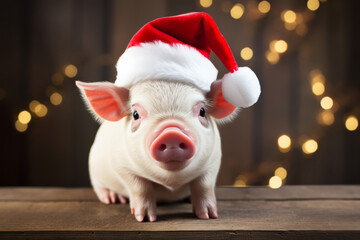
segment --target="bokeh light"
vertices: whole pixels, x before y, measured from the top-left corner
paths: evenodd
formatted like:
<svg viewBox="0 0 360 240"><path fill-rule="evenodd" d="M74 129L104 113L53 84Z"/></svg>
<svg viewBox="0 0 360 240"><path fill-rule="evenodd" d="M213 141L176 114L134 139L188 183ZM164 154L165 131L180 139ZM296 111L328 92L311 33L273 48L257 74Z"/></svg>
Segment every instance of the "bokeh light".
<svg viewBox="0 0 360 240"><path fill-rule="evenodd" d="M31 120L31 115L28 111L24 110L25 111L21 111L18 115L18 121L23 124L28 124Z"/></svg>
<svg viewBox="0 0 360 240"><path fill-rule="evenodd" d="M234 184L235 187L246 187L246 179L242 176L241 175L237 177Z"/></svg>
<svg viewBox="0 0 360 240"><path fill-rule="evenodd" d="M308 0L307 5L308 9L312 11L316 11L319 7L320 5L319 0Z"/></svg>
<svg viewBox="0 0 360 240"><path fill-rule="evenodd" d="M279 61L280 57L278 53L270 51L267 51L266 54L266 59L267 59L269 63L274 64L275 64Z"/></svg>
<svg viewBox="0 0 360 240"><path fill-rule="evenodd" d="M269 12L271 8L271 6L269 2L264 0L265 1L261 1L258 5L258 10L262 13L264 14Z"/></svg>
<svg viewBox="0 0 360 240"><path fill-rule="evenodd" d="M318 147L318 143L313 139L311 139L307 140L302 146L302 149L305 154L311 154L317 151Z"/></svg>
<svg viewBox="0 0 360 240"><path fill-rule="evenodd" d="M200 5L205 8L207 8L211 6L212 4L212 0L200 0Z"/></svg>
<svg viewBox="0 0 360 240"><path fill-rule="evenodd" d="M352 115L348 117L347 118L345 122L345 126L347 130L352 131L356 130L358 127L358 119L354 116Z"/></svg>
<svg viewBox="0 0 360 240"><path fill-rule="evenodd" d="M320 102L321 107L326 110L328 110L332 108L333 106L333 102L332 98L331 98L327 96L325 97L323 97Z"/></svg>
<svg viewBox="0 0 360 240"><path fill-rule="evenodd" d="M236 4L232 7L230 11L230 15L235 19L239 19L243 16L244 12L244 8L245 9L243 5L239 3Z"/></svg>
<svg viewBox="0 0 360 240"><path fill-rule="evenodd" d="M41 103L39 101L35 100L34 100L30 102L29 105L29 109L33 112L35 113L35 110L36 106L37 106Z"/></svg>
<svg viewBox="0 0 360 240"><path fill-rule="evenodd" d="M35 114L39 117L43 117L47 115L48 110L46 106L43 104L38 104L35 108L34 110Z"/></svg>
<svg viewBox="0 0 360 240"><path fill-rule="evenodd" d="M315 82L312 86L312 92L317 96L319 96L323 94L325 90L325 87L323 83L321 82Z"/></svg>
<svg viewBox="0 0 360 240"><path fill-rule="evenodd" d="M253 50L251 49L252 48L246 47L242 49L240 53L241 57L245 60L250 60L253 56Z"/></svg>
<svg viewBox="0 0 360 240"><path fill-rule="evenodd" d="M286 51L288 47L287 42L283 40L279 40L275 42L274 46L274 50L279 53L283 53L286 52Z"/></svg>
<svg viewBox="0 0 360 240"><path fill-rule="evenodd" d="M291 144L291 138L287 135L283 135L278 138L278 146L280 150L280 151L284 152L288 152L290 150Z"/></svg>
<svg viewBox="0 0 360 240"><path fill-rule="evenodd" d="M317 120L319 124L328 126L333 124L335 120L335 117L332 111L328 110L320 112L317 116Z"/></svg>
<svg viewBox="0 0 360 240"><path fill-rule="evenodd" d="M286 169L282 167L279 167L275 170L274 175L280 177L283 181L287 176L287 171Z"/></svg>
<svg viewBox="0 0 360 240"><path fill-rule="evenodd" d="M28 126L28 124L25 124L21 123L18 119L15 123L15 127L18 132L25 132L27 130Z"/></svg>
<svg viewBox="0 0 360 240"><path fill-rule="evenodd" d="M64 70L64 74L68 77L70 78L74 78L77 75L78 71L77 67L71 64L70 64L66 66Z"/></svg>
<svg viewBox="0 0 360 240"><path fill-rule="evenodd" d="M56 73L52 75L51 80L54 85L58 86L62 85L64 81L64 77L63 75L59 73Z"/></svg>
<svg viewBox="0 0 360 240"><path fill-rule="evenodd" d="M296 13L294 11L290 10L285 10L284 12L283 10L282 17L283 21L287 23L295 23L296 21Z"/></svg>
<svg viewBox="0 0 360 240"><path fill-rule="evenodd" d="M50 97L50 101L53 105L57 105L61 104L62 100L62 95L57 92L53 93Z"/></svg>
<svg viewBox="0 0 360 240"><path fill-rule="evenodd" d="M274 176L270 178L269 183L269 187L273 189L277 189L281 187L282 185L282 181L280 177L278 176Z"/></svg>

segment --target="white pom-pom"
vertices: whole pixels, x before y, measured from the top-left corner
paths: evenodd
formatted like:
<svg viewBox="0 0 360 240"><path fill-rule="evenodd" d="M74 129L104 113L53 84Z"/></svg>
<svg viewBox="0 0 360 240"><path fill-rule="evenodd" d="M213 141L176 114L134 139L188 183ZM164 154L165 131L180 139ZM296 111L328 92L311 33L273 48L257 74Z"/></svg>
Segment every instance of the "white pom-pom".
<svg viewBox="0 0 360 240"><path fill-rule="evenodd" d="M243 108L249 107L257 102L261 91L259 82L257 77L251 69L247 67L241 67L236 71L232 73L225 74L223 78L222 87L222 93L226 101L235 106Z"/></svg>

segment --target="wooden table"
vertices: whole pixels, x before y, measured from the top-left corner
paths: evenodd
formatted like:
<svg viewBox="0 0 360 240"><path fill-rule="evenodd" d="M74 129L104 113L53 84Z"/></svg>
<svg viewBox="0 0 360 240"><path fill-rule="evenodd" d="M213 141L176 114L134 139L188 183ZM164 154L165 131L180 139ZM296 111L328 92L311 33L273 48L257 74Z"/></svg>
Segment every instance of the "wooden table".
<svg viewBox="0 0 360 240"><path fill-rule="evenodd" d="M224 187L217 188L217 194L219 213L219 218L211 220L200 220L195 218L191 211L191 205L187 203L163 204L158 206L158 221L153 223L148 222L138 223L130 213L128 204L103 205L99 202L90 188L0 188L0 239L7 239L101 239L217 239L236 239L240 238L251 239L360 239L360 186L335 186L285 186L277 190L261 187L240 188Z"/></svg>

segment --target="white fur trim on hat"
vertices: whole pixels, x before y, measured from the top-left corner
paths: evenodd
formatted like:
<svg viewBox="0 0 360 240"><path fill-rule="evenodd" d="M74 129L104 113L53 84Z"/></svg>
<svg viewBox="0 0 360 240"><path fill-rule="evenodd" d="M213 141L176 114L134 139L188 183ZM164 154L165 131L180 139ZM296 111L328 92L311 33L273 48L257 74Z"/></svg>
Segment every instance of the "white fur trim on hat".
<svg viewBox="0 0 360 240"><path fill-rule="evenodd" d="M122 87L129 88L134 84L140 81L155 79L175 81L181 81L192 84L207 92L210 91L211 83L216 80L218 72L210 60L205 57L196 49L182 44L177 44L171 45L157 40L156 42L142 43L138 46L134 46L127 49L119 59L116 66L117 70L117 75L115 84Z"/></svg>
<svg viewBox="0 0 360 240"><path fill-rule="evenodd" d="M259 82L257 77L251 69L247 67L240 67L238 70L232 73L228 73L224 75L222 85L222 93L226 101L235 106L244 108L249 107L257 102L261 91Z"/></svg>

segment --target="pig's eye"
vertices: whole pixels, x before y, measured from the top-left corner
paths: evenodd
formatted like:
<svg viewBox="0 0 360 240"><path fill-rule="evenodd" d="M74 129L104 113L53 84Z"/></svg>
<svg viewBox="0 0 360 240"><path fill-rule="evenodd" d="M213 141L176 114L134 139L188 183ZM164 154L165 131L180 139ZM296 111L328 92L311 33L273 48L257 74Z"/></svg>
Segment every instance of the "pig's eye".
<svg viewBox="0 0 360 240"><path fill-rule="evenodd" d="M205 109L202 107L201 107L199 112L199 116L204 117L205 117Z"/></svg>
<svg viewBox="0 0 360 240"><path fill-rule="evenodd" d="M134 120L138 120L140 117L139 113L135 110L133 113L133 116Z"/></svg>

